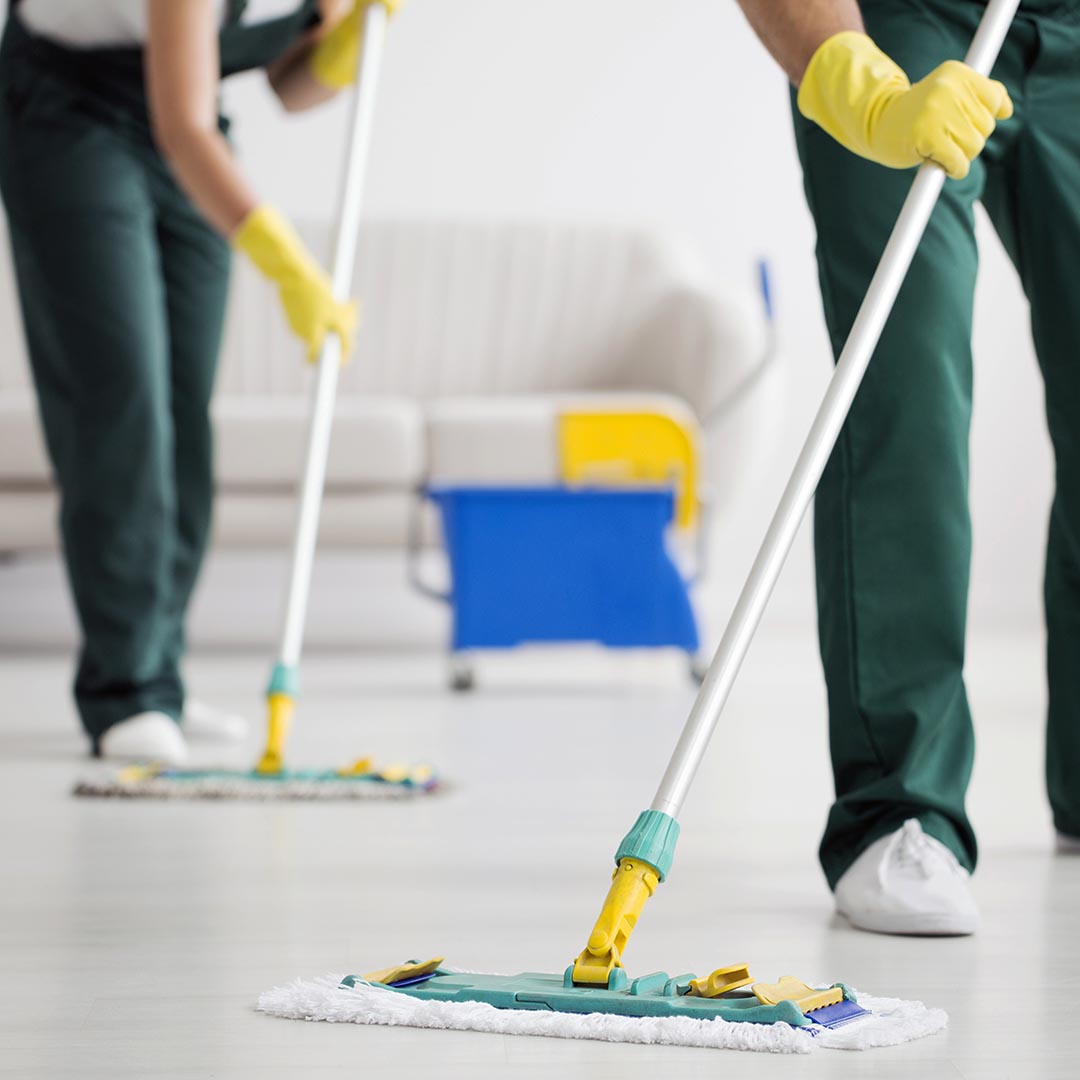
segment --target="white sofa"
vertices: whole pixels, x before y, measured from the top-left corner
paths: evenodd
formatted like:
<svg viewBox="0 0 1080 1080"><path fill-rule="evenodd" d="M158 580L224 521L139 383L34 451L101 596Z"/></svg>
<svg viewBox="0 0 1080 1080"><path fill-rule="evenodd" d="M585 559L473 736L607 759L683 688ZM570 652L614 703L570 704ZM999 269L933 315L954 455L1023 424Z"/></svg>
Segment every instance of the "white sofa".
<svg viewBox="0 0 1080 1080"><path fill-rule="evenodd" d="M413 492L431 478L446 478L474 455L468 446L490 447L539 401L623 394L696 417L704 433L703 479L715 506L723 507L737 482L741 462L758 452L770 426L769 334L759 298L719 288L682 248L660 236L625 229L551 224L486 224L379 222L365 225L357 268L356 293L363 298L363 319L355 357L341 378L320 543L326 547L395 547L404 544ZM289 543L312 374L284 325L270 288L238 259L215 406L219 497L215 539L217 546L274 548ZM16 554L55 547L55 497L39 431L5 249L0 262L0 554ZM509 479L528 478L530 465L498 450ZM305 230L317 250L326 251L329 232L325 228Z"/></svg>

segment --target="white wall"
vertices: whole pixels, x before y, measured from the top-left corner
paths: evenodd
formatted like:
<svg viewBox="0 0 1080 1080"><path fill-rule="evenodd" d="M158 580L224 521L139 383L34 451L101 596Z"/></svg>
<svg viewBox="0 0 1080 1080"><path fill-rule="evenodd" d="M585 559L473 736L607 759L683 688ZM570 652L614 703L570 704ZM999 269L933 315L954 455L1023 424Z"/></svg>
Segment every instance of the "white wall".
<svg viewBox="0 0 1080 1080"><path fill-rule="evenodd" d="M812 228L804 205L791 133L786 85L730 0L587 0L409 0L390 32L369 184L369 213L376 217L577 218L652 224L687 237L722 278L747 285L759 255L772 261L789 386L786 434L771 461L758 462L752 492L721 530L706 615L713 628L726 617L827 378L830 362L815 281ZM1041 388L1027 333L1025 304L1010 268L985 221L980 227L984 264L977 301L976 420L973 435L973 506L976 542L972 601L975 624L1038 621L1043 538L1051 483L1051 464L1041 416ZM317 218L332 213L345 115L339 103L304 117L282 117L258 75L231 82L227 97L240 150L260 191L298 217ZM808 528L804 529L768 618L805 624L814 617ZM50 594L63 592L58 573Z"/></svg>
<svg viewBox="0 0 1080 1080"><path fill-rule="evenodd" d="M410 0L391 28L370 179L370 213L375 216L448 216L472 218L596 218L654 224L689 237L722 278L747 282L756 258L765 254L773 264L791 390L789 436L765 471L757 496L722 537L727 551L713 606L724 608L745 569L827 374L829 361L814 272L812 228L804 205L789 120L786 85L730 0L543 0ZM1052 472L1041 417L1041 390L1027 333L1025 304L1011 269L985 221L981 229L984 265L977 304L977 416L973 437L973 510L977 529L972 611L977 621L1038 619L1043 538ZM240 147L262 192L300 216L319 216L332 205L344 113L336 104L315 115L279 120L260 78L237 80L228 94ZM807 530L776 598L774 617L809 618L813 606Z"/></svg>

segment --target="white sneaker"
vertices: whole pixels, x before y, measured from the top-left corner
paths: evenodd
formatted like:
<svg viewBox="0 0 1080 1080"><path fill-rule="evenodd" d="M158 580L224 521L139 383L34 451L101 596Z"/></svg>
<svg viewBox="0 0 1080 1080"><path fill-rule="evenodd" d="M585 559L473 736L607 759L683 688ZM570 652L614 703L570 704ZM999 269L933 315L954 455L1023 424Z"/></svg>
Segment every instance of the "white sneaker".
<svg viewBox="0 0 1080 1080"><path fill-rule="evenodd" d="M837 910L856 928L879 933L929 935L965 935L974 933L979 923L978 910L970 888L970 876L944 844L924 833L917 819L909 819L895 832L876 841L865 850L840 879L834 891Z"/></svg>
<svg viewBox="0 0 1080 1080"><path fill-rule="evenodd" d="M171 765L182 765L187 759L187 746L179 728L172 718L162 712L150 711L135 715L110 727L101 737L98 744L98 756L106 760Z"/></svg>
<svg viewBox="0 0 1080 1080"><path fill-rule="evenodd" d="M1058 854L1075 855L1080 855L1080 837L1070 835L1060 832L1056 832L1056 849Z"/></svg>
<svg viewBox="0 0 1080 1080"><path fill-rule="evenodd" d="M181 721L183 733L192 740L239 742L246 738L248 731L248 723L243 717L225 712L196 700L188 699L184 706Z"/></svg>

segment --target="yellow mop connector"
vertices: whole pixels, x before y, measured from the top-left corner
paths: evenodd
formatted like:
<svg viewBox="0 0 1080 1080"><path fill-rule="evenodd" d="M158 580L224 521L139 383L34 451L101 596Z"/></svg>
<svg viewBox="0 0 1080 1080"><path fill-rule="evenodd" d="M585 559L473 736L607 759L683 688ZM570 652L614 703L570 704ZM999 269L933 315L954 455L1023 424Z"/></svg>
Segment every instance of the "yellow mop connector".
<svg viewBox="0 0 1080 1080"><path fill-rule="evenodd" d="M573 966L572 980L575 985L604 986L613 989L612 981L624 976L622 954L646 902L670 871L679 832L678 822L668 814L654 809L642 811L631 830L623 839L615 855L616 868L608 893L584 951L579 955Z"/></svg>
<svg viewBox="0 0 1080 1080"><path fill-rule="evenodd" d="M284 766L284 748L294 709L294 701L291 695L272 691L268 696L268 722L266 747L262 756L255 768L255 772L266 775L282 773Z"/></svg>
<svg viewBox="0 0 1080 1080"><path fill-rule="evenodd" d="M638 860L626 858L619 863L614 873L612 883L587 945L574 963L573 982L580 985L607 986L614 970L622 967L622 953L646 902L661 882L657 870Z"/></svg>

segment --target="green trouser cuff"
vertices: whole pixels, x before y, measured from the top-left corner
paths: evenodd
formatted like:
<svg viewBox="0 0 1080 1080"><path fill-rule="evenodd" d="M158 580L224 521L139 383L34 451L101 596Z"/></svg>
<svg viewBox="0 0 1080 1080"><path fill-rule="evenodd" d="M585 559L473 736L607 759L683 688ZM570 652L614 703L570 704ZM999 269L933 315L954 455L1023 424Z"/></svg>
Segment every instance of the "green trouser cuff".
<svg viewBox="0 0 1080 1080"><path fill-rule="evenodd" d="M1055 813L1053 816L1053 822L1056 832L1071 840L1080 840L1080 822L1075 822Z"/></svg>
<svg viewBox="0 0 1080 1080"><path fill-rule="evenodd" d="M633 827L620 844L615 857L616 866L625 858L637 859L655 868L660 881L664 881L671 868L680 827L675 819L663 812L650 809L642 812Z"/></svg>
<svg viewBox="0 0 1080 1080"><path fill-rule="evenodd" d="M841 878L862 853L874 842L900 829L905 821L911 818L917 819L927 835L939 841L953 853L961 865L970 872L974 870L977 852L969 850L963 842L957 826L944 815L934 810L919 810L909 807L898 807L895 815L882 820L848 847L825 841L820 851L821 861L830 889L834 889Z"/></svg>

